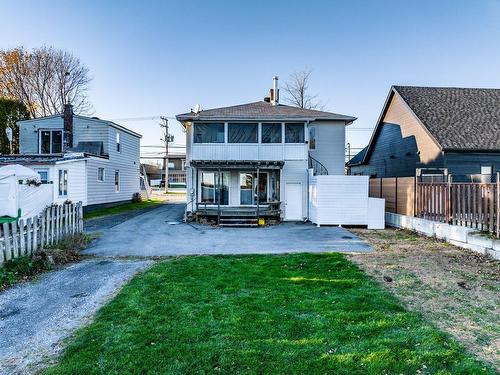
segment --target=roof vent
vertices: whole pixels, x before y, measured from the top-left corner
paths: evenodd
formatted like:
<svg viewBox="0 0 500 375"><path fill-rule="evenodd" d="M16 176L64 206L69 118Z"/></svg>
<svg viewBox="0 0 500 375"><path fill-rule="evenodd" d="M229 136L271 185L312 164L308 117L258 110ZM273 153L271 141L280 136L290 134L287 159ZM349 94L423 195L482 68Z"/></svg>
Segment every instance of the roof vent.
<svg viewBox="0 0 500 375"><path fill-rule="evenodd" d="M271 99L269 96L265 96L267 97L264 97L264 101L268 103L270 103Z"/></svg>

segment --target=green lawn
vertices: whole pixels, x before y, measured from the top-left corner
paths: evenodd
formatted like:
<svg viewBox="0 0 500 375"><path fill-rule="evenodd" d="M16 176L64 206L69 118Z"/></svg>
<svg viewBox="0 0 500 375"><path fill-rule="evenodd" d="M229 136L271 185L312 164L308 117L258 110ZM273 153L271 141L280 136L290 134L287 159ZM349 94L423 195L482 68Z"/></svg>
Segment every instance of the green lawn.
<svg viewBox="0 0 500 375"><path fill-rule="evenodd" d="M156 206L161 204L165 201L157 198L151 198L151 199L140 201L142 202L130 202L121 204L111 207L98 209L88 212L84 214L84 219L88 219L105 216L123 213L128 211L142 209Z"/></svg>
<svg viewBox="0 0 500 375"><path fill-rule="evenodd" d="M409 312L396 300L340 254L296 254L280 256L213 256L186 257L160 263L147 272L134 278L113 301L99 311L94 323L78 332L57 366L48 370L49 374L178 374L206 373L319 374L495 374L493 370L470 356L452 339L424 321L419 315Z"/></svg>

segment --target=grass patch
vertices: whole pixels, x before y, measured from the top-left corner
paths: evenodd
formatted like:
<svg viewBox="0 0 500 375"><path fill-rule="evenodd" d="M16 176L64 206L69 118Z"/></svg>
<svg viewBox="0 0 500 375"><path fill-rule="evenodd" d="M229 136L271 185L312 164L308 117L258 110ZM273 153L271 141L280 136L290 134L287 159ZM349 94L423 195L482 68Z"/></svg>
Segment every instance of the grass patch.
<svg viewBox="0 0 500 375"><path fill-rule="evenodd" d="M216 256L184 257L160 263L144 274L135 277L114 300L99 311L94 323L78 332L57 366L47 370L47 374L130 374L157 373L180 374L192 373L353 374L495 374L493 370L466 353L458 343L428 323L419 315L408 311L392 296L340 254L294 254L282 256Z"/></svg>
<svg viewBox="0 0 500 375"><path fill-rule="evenodd" d="M148 208L157 206L164 203L164 200L157 198L151 198L151 199L140 201L142 202L129 202L110 207L98 209L88 212L84 213L84 219L88 219L118 214L130 211Z"/></svg>
<svg viewBox="0 0 500 375"><path fill-rule="evenodd" d="M21 281L28 281L35 278L42 273L51 270L56 266L79 260L80 256L79 252L85 248L92 238L85 234L78 234L66 238L56 245L39 251L32 256L26 256L15 258L4 263L0 270L0 291L1 291Z"/></svg>

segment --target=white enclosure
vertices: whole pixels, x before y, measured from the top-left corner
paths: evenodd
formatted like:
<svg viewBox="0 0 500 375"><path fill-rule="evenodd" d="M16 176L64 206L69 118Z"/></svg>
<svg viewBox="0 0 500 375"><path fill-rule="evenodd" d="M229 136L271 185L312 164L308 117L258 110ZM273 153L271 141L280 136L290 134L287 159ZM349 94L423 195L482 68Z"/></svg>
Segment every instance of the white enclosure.
<svg viewBox="0 0 500 375"><path fill-rule="evenodd" d="M38 179L38 173L29 168L19 165L9 165L0 168L0 216L17 217L19 208L21 211L21 218L31 217L38 214L47 206L52 204L53 186L49 185L29 186L25 184L27 179Z"/></svg>
<svg viewBox="0 0 500 375"><path fill-rule="evenodd" d="M309 217L310 221L318 225L367 225L369 229L384 229L384 200L380 199L368 198L369 176L361 176L325 175L313 176L311 170L309 178Z"/></svg>

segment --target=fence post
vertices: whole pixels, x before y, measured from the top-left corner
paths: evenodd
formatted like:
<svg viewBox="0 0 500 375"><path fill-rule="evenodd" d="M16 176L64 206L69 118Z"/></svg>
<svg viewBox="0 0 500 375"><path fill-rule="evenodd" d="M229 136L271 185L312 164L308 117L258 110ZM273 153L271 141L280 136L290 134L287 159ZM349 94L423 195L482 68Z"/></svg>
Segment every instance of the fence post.
<svg viewBox="0 0 500 375"><path fill-rule="evenodd" d="M3 231L5 247L5 260L9 261L8 260L12 259L11 247L10 240L10 234L9 227L8 223L3 223Z"/></svg>
<svg viewBox="0 0 500 375"><path fill-rule="evenodd" d="M21 219L19 221L19 252L20 256L22 256L26 255L25 233L25 226L24 221L25 220Z"/></svg>
<svg viewBox="0 0 500 375"><path fill-rule="evenodd" d="M80 201L80 203L78 203L78 223L79 233L83 233L83 205Z"/></svg>

